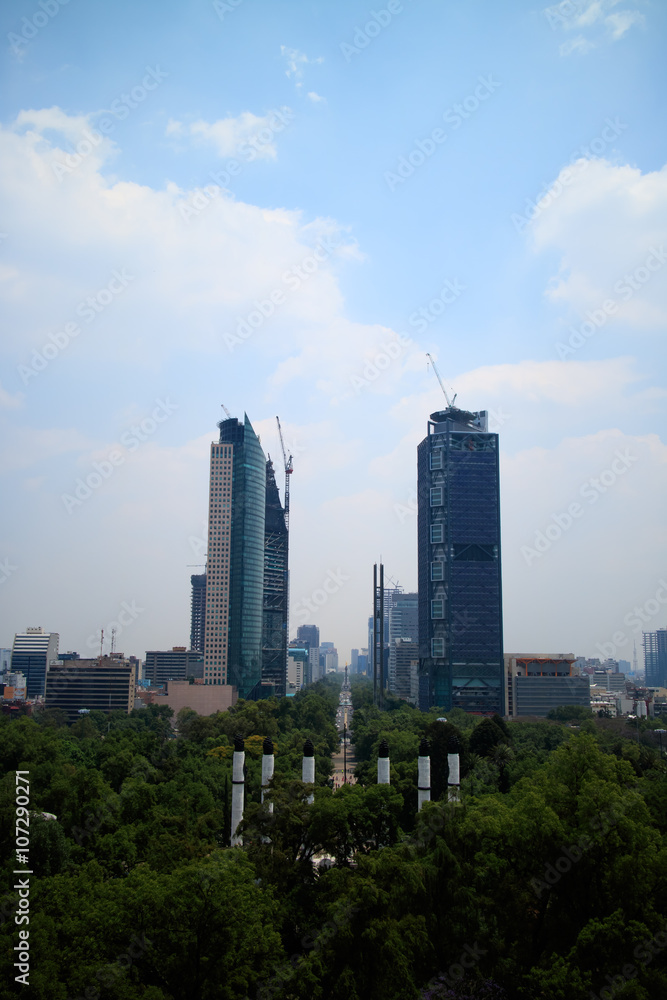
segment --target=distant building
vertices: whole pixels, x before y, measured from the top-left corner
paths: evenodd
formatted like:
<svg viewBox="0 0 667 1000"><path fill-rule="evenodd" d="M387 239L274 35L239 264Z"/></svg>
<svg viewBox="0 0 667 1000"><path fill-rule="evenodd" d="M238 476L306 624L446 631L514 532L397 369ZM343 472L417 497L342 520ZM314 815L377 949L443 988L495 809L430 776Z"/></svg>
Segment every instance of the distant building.
<svg viewBox="0 0 667 1000"><path fill-rule="evenodd" d="M11 664L11 672L22 672L26 678L26 698L31 699L44 695L47 668L50 663L58 659L59 633L47 632L41 627L28 627L24 633L15 634L12 651Z"/></svg>
<svg viewBox="0 0 667 1000"><path fill-rule="evenodd" d="M414 639L397 637L393 641L393 653L394 671L392 692L399 697L413 704L417 703L418 697L419 675L419 643Z"/></svg>
<svg viewBox="0 0 667 1000"><path fill-rule="evenodd" d="M397 677L397 650L396 645L398 638L418 643L418 593L404 593L397 588L392 595L392 599L389 605L389 642L388 665L388 686L390 691L404 698L409 698L409 686L405 687L405 677L400 682Z"/></svg>
<svg viewBox="0 0 667 1000"><path fill-rule="evenodd" d="M505 654L507 704L505 712L509 717L526 716L546 716L551 709L563 706L578 705L591 708L590 682L588 676L580 676L574 672L575 658L573 654Z"/></svg>
<svg viewBox="0 0 667 1000"><path fill-rule="evenodd" d="M144 665L144 679L153 685L163 685L168 681L203 677L203 654L197 650L188 650L184 647L174 647L170 650L162 651L146 651Z"/></svg>
<svg viewBox="0 0 667 1000"><path fill-rule="evenodd" d="M3 674L11 670L11 664L12 650L8 648L0 648L0 674Z"/></svg>
<svg viewBox="0 0 667 1000"><path fill-rule="evenodd" d="M190 646L191 650L197 650L203 653L204 647L206 612L206 574L191 575L192 594L191 599L191 623Z"/></svg>
<svg viewBox="0 0 667 1000"><path fill-rule="evenodd" d="M234 687L227 685L208 685L201 683L192 684L185 680L167 682L166 694L149 693L141 697L148 704L165 705L171 708L176 716L182 708L190 708L202 716L206 716L226 711L235 704L238 698L238 693Z"/></svg>
<svg viewBox="0 0 667 1000"><path fill-rule="evenodd" d="M290 646L288 650L287 685L289 693L295 693L302 688L305 684L307 680L307 674L309 659L309 651L306 647Z"/></svg>
<svg viewBox="0 0 667 1000"><path fill-rule="evenodd" d="M359 653L357 661L357 673L361 675L368 675L369 671L369 658L367 649L362 649Z"/></svg>
<svg viewBox="0 0 667 1000"><path fill-rule="evenodd" d="M445 410L432 413L427 425L427 435L418 447L418 563L420 678L420 707L425 710L437 705L446 710L457 707L474 714L503 713L505 699L504 684L500 536L499 435L489 432L487 411L467 412L450 405Z"/></svg>
<svg viewBox="0 0 667 1000"><path fill-rule="evenodd" d="M667 687L667 629L662 628L652 632L643 632L643 639L644 661L645 667L645 682L648 687Z"/></svg>
<svg viewBox="0 0 667 1000"><path fill-rule="evenodd" d="M118 653L93 659L74 659L50 665L47 673L45 703L45 708L60 708L66 713L70 724L78 719L82 710L110 712L114 710L121 710L128 713L134 708L136 685L135 665Z"/></svg>
<svg viewBox="0 0 667 1000"><path fill-rule="evenodd" d="M306 625L300 625L297 629L297 638L300 644L308 644L308 647L312 649L320 647L320 631L318 626L305 624Z"/></svg>

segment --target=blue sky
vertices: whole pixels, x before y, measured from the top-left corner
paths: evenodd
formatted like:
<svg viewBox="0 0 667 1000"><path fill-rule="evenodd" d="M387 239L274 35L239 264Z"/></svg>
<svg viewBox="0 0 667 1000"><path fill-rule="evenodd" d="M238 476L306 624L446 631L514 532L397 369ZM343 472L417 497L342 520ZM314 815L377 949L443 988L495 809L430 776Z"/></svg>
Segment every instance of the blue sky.
<svg viewBox="0 0 667 1000"><path fill-rule="evenodd" d="M294 626L331 573L340 585L309 618L342 653L364 644L372 563L382 557L388 574L408 589L416 589L416 447L442 394L424 356L433 352L446 383L468 409L488 409L501 436L505 650L631 655L639 607L648 629L667 625L660 581L667 572L664 508L667 462L664 437L667 202L664 59L666 7L650 0L569 0L544 8L524 2L459 4L417 0L383 4L201 0L104 4L19 0L2 10L0 292L4 318L0 412L3 428L2 645L30 624L61 632L61 647L89 652L94 634L117 620L124 601L139 610L117 637L126 654L183 644L189 637L189 575L202 560L209 451L223 403L238 417L246 411L272 457L279 455L274 416L279 413L294 457L291 598Z"/></svg>

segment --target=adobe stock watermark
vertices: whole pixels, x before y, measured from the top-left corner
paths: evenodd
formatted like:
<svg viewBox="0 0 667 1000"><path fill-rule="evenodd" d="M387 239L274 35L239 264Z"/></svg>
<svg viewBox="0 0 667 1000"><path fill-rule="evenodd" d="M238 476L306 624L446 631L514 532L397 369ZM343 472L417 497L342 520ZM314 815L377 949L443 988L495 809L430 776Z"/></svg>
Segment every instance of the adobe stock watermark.
<svg viewBox="0 0 667 1000"><path fill-rule="evenodd" d="M330 597L339 592L344 584L351 579L338 568L336 571L328 570L327 574L320 587L312 592L309 598L302 598L292 610L291 617L295 617L302 624L308 621L310 615L314 614L327 603Z"/></svg>
<svg viewBox="0 0 667 1000"><path fill-rule="evenodd" d="M222 193L223 189L228 189L232 178L240 175L246 163L250 163L262 155L263 148L272 143L274 137L295 120L296 114L288 107L284 106L268 113L267 117L269 120L263 128L240 143L238 149L239 159L231 158L225 164L224 169L209 172L213 183L200 188L196 188L193 195L189 200L179 202L178 207L179 214L188 223L199 215Z"/></svg>
<svg viewBox="0 0 667 1000"><path fill-rule="evenodd" d="M562 853L555 863L545 865L543 879L531 878L531 886L539 900L544 891L547 891L558 883L586 853L595 846L597 838L605 836L637 801L626 798L591 819L588 824L589 833L583 834L576 843L561 848Z"/></svg>
<svg viewBox="0 0 667 1000"><path fill-rule="evenodd" d="M447 132L442 127L435 127L426 138L416 140L413 148L407 155L399 157L395 171L385 171L384 178L391 192L400 184L404 184L436 151L448 138ZM479 76L478 83L473 92L465 97L462 102L454 105L443 112L443 120L452 127L452 131L456 130L479 109L481 105L501 86L500 82L494 80L491 73L487 77Z"/></svg>
<svg viewBox="0 0 667 1000"><path fill-rule="evenodd" d="M347 63L350 63L354 55L358 55L370 45L371 41L379 35L392 21L395 16L403 12L404 8L400 0L389 0L386 6L378 11L373 10L369 11L369 20L362 27L356 26L352 43L341 42L339 47Z"/></svg>
<svg viewBox="0 0 667 1000"><path fill-rule="evenodd" d="M350 376L350 382L356 396L380 377L382 373L388 369L392 363L402 357L410 347L417 348L416 344L407 334L399 333L382 345L375 356L368 360L361 371ZM454 303L467 287L460 283L459 279L445 279L443 286L438 294L427 303L411 313L408 320L409 324L415 327L419 333L423 332L444 313L448 306Z"/></svg>
<svg viewBox="0 0 667 1000"><path fill-rule="evenodd" d="M637 606L625 615L623 621L625 625L629 626L636 635L644 630L646 625L660 613L667 614L666 608L667 604L667 581L662 577L658 582L658 586L653 597L645 601L643 605ZM611 641L602 643L596 643L596 648L606 658L613 658L617 650L622 648L630 642L630 637L624 632L619 630L611 635Z"/></svg>
<svg viewBox="0 0 667 1000"><path fill-rule="evenodd" d="M520 551L527 565L531 566L535 559L539 559L571 528L573 524L585 514L586 508L578 502L571 502L565 511L551 514L551 519L542 532L537 529L532 546L522 545ZM597 503L601 496L607 493L638 459L626 449L622 452L619 448L609 466L596 476L584 481L579 490L579 494L588 501L589 507Z"/></svg>
<svg viewBox="0 0 667 1000"><path fill-rule="evenodd" d="M466 944L458 962L451 965L446 973L440 973L428 983L427 989L433 989L445 986L449 989L456 989L457 985L460 986L468 971L475 967L489 951L482 949L476 941L473 946Z"/></svg>
<svg viewBox="0 0 667 1000"><path fill-rule="evenodd" d="M113 118L103 115L95 125L83 130L81 139L73 146L73 151L65 155L64 161L54 160L51 165L53 171L59 182L75 171L88 156L103 142L104 138L113 132L115 128L114 118L118 121L124 121L134 109L140 106L168 75L157 66L153 68L147 65L145 75L140 84L136 85L129 92L124 92L112 101L108 110Z"/></svg>
<svg viewBox="0 0 667 1000"><path fill-rule="evenodd" d="M235 333L224 333L224 340L230 352L234 351L235 347L243 343L265 323L274 313L276 309L285 304L289 297L288 292L279 287L273 289L266 298L254 300L253 309L244 317L239 318ZM281 280L289 292L297 291L341 245L341 241L333 237L326 236L321 238L315 248L298 263L282 273Z"/></svg>
<svg viewBox="0 0 667 1000"><path fill-rule="evenodd" d="M69 4L70 0L39 0L38 9L29 17L23 17L21 25L20 34L13 32L8 33L8 41L15 55L19 56L23 55L27 46L39 33L59 12L62 6Z"/></svg>
<svg viewBox="0 0 667 1000"><path fill-rule="evenodd" d="M393 510L401 525L408 519L417 515L419 507L419 491L412 489L409 493L405 503L394 503ZM442 479L437 482L446 485L468 464L474 460L475 451L466 451L460 461L453 463L443 471ZM498 433L503 425L511 418L511 414L506 413L501 406L496 410L488 410L488 433ZM425 485L424 490L424 498L427 505L430 500L430 485Z"/></svg>
<svg viewBox="0 0 667 1000"><path fill-rule="evenodd" d="M145 609L137 606L135 600L121 602L117 616L104 627L104 634L107 635L115 634L116 638L128 627L135 622ZM99 634L92 634L87 637L86 642L87 648L93 651L99 652L100 646L100 638ZM73 665L77 662L73 660Z"/></svg>
<svg viewBox="0 0 667 1000"><path fill-rule="evenodd" d="M0 585L4 584L18 569L18 567L12 564L7 556L0 563Z"/></svg>
<svg viewBox="0 0 667 1000"><path fill-rule="evenodd" d="M273 977L258 984L256 996L260 1000L272 1000L276 993L281 992L294 978L299 962L307 951L314 949L316 953L322 948L345 927L349 925L353 917L359 910L359 906L346 904L332 915L332 919L323 924L315 934L308 933L303 936L300 943L304 951L294 953L291 957L280 964L275 964Z"/></svg>
<svg viewBox="0 0 667 1000"><path fill-rule="evenodd" d="M635 947L633 957L640 962L640 969L629 963L624 965L621 972L612 977L607 974L605 978L609 986L601 989L599 994L590 993L592 1000L611 1000L626 983L636 978L641 969L649 965L653 958L667 947L667 925L661 930Z"/></svg>
<svg viewBox="0 0 667 1000"><path fill-rule="evenodd" d="M104 482L110 479L116 469L125 463L127 457L120 448L114 448L108 454L106 458L92 463L94 469L84 477L77 477L73 493L61 493L61 499L68 514L72 514L74 509L83 505ZM127 453L133 453L156 432L159 426L168 420L179 407L168 399L156 399L156 404L150 414L121 434L120 442Z"/></svg>
<svg viewBox="0 0 667 1000"><path fill-rule="evenodd" d="M574 354L607 323L608 319L618 312L618 302L612 298L604 300L600 308L586 311L586 320L577 328L570 324L571 335L566 343L558 341L555 345L559 357L562 361ZM648 254L643 263L614 283L613 289L620 297L622 303L627 302L650 281L654 273L661 269L667 260L667 252L662 245L658 247L650 247Z"/></svg>
<svg viewBox="0 0 667 1000"><path fill-rule="evenodd" d="M559 27L567 26L567 23L583 12L586 7L590 5L590 0L562 0L561 3L546 8L542 11L553 31Z"/></svg>
<svg viewBox="0 0 667 1000"><path fill-rule="evenodd" d="M24 386L28 384L30 380L46 369L51 361L58 357L81 332L81 327L77 322L68 322L54 333L49 334L49 339L39 350L33 347L31 363L16 366ZM105 286L88 296L76 306L74 312L87 324L92 323L127 287L134 280L134 276L128 273L126 267L112 272L111 278Z"/></svg>
<svg viewBox="0 0 667 1000"><path fill-rule="evenodd" d="M212 0L212 5L220 20L223 21L226 14L231 13L242 4L245 0Z"/></svg>

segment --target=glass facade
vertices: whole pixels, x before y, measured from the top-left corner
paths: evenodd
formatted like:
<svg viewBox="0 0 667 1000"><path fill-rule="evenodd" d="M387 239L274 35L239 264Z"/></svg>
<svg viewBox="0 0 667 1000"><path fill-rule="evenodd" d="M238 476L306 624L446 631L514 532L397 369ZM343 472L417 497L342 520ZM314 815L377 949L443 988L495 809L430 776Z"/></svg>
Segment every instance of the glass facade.
<svg viewBox="0 0 667 1000"><path fill-rule="evenodd" d="M266 464L266 504L264 558L264 600L263 623L262 674L263 686L279 697L286 694L287 661L288 593L288 535L284 509L281 503L272 462L268 460Z"/></svg>
<svg viewBox="0 0 667 1000"><path fill-rule="evenodd" d="M418 447L418 550L420 673L420 707L425 710L436 705L448 709L459 707L468 712L487 714L504 713L504 667L503 663L498 434L488 433L486 412L473 413L452 407L431 415L427 436Z"/></svg>
<svg viewBox="0 0 667 1000"><path fill-rule="evenodd" d="M643 643L645 670L645 682L647 686L656 687L667 687L667 629L659 629L654 632L643 633Z"/></svg>

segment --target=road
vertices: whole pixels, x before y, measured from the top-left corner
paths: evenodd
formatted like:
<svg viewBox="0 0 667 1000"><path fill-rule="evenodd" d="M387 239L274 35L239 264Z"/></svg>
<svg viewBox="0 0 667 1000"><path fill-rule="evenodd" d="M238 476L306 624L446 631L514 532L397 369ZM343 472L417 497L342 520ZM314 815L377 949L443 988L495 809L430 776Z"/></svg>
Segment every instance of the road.
<svg viewBox="0 0 667 1000"><path fill-rule="evenodd" d="M332 760L334 768L333 775L334 789L345 783L352 784L356 782L353 773L356 762L353 749L349 741L348 735L346 748L344 746L344 735L346 728L348 734L353 712L349 687L344 684L341 689L339 703L336 716L336 724L340 734L341 742L340 751L332 756ZM345 770L345 756L347 766Z"/></svg>

